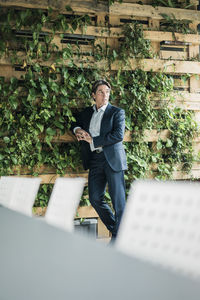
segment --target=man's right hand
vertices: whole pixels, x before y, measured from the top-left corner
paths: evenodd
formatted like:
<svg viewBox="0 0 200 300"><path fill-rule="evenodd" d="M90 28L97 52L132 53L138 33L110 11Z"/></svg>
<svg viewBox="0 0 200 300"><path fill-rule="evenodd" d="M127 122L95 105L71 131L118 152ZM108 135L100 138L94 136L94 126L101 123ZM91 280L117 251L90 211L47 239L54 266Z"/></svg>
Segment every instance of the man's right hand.
<svg viewBox="0 0 200 300"><path fill-rule="evenodd" d="M84 139L88 134L86 131L80 128L77 128L75 132L76 137L78 141L83 140L84 140Z"/></svg>

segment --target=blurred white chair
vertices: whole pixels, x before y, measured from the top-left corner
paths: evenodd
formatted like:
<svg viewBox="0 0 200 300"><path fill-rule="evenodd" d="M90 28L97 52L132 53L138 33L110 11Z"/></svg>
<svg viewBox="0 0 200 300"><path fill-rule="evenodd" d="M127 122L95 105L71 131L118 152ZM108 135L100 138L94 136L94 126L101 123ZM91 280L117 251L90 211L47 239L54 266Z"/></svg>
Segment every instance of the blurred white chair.
<svg viewBox="0 0 200 300"><path fill-rule="evenodd" d="M39 178L27 178L12 176L2 176L0 182L0 204L13 210L18 211L27 215L31 216L32 214L32 208L40 185L41 179Z"/></svg>
<svg viewBox="0 0 200 300"><path fill-rule="evenodd" d="M148 180L146 181L136 181L132 184L116 242L116 248L129 255L158 264L178 272L200 279L200 183L167 181L169 182L161 182Z"/></svg>
<svg viewBox="0 0 200 300"><path fill-rule="evenodd" d="M74 217L83 192L84 187L86 180L80 176L76 178L60 178L56 179L49 201L49 202L45 216L45 220L50 224L58 227L68 231L73 231L74 225Z"/></svg>

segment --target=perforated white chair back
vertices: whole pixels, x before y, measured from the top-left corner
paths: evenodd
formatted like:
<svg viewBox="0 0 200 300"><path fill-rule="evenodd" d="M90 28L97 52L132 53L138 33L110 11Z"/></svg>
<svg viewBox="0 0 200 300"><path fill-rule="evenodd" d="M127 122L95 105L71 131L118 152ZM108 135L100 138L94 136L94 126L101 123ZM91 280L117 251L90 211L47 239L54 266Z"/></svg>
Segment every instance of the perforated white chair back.
<svg viewBox="0 0 200 300"><path fill-rule="evenodd" d="M74 225L74 217L83 192L84 187L86 180L81 177L76 178L60 178L56 179L49 201L47 209L45 216L45 219L48 223L61 228L68 231L73 231Z"/></svg>
<svg viewBox="0 0 200 300"><path fill-rule="evenodd" d="M13 176L2 176L0 182L0 203L6 207L25 214L31 216L32 214L32 208L40 185L41 179L39 178L25 178Z"/></svg>
<svg viewBox="0 0 200 300"><path fill-rule="evenodd" d="M200 184L188 182L174 182L170 181L166 182L150 181L136 181L132 184L116 242L116 247L125 253L163 266L188 275L200 279Z"/></svg>

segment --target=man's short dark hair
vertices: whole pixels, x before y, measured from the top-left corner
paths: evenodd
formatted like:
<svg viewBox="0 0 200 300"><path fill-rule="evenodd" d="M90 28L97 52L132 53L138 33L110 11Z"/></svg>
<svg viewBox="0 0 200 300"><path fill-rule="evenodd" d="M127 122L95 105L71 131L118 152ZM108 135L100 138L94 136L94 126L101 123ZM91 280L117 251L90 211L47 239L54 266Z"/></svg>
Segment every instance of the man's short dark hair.
<svg viewBox="0 0 200 300"><path fill-rule="evenodd" d="M95 81L92 87L92 93L96 93L98 86L103 85L107 85L110 90L111 88L111 86L106 80L103 79Z"/></svg>

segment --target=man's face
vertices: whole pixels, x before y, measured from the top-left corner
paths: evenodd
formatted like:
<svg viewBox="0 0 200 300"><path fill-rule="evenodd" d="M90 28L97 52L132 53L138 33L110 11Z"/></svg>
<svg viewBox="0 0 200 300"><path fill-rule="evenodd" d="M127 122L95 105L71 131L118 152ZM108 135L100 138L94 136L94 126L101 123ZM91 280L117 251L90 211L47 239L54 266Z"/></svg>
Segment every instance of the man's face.
<svg viewBox="0 0 200 300"><path fill-rule="evenodd" d="M97 92L92 94L92 95L96 103L96 105L97 109L98 109L104 105L108 103L110 94L110 90L108 86L106 85L99 85L96 91Z"/></svg>

